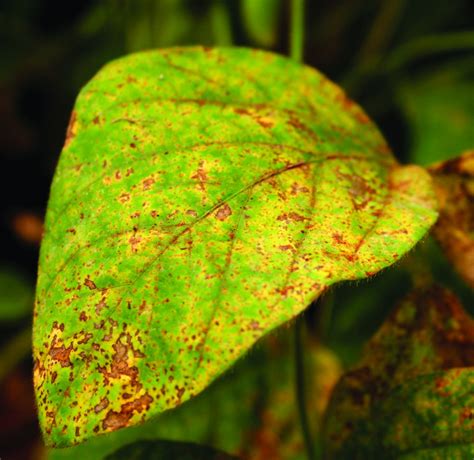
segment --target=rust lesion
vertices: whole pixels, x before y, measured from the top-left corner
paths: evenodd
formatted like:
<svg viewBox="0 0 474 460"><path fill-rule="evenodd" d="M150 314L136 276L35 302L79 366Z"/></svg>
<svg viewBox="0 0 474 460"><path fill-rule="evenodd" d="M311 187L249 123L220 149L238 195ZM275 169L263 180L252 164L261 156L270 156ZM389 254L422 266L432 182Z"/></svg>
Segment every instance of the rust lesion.
<svg viewBox="0 0 474 460"><path fill-rule="evenodd" d="M122 332L112 347L114 351L109 369L105 366L99 366L98 369L103 376L105 385L108 386L111 379L119 379L123 377L129 377L129 385L137 391L141 389L142 385L139 381L139 372L137 367L132 365L132 361L136 358L142 358L144 357L143 353L133 347L132 340L130 334Z"/></svg>
<svg viewBox="0 0 474 460"><path fill-rule="evenodd" d="M231 214L232 216L232 210L228 204L224 203L223 205L219 207L215 215L216 219L223 221L227 219Z"/></svg>
<svg viewBox="0 0 474 460"><path fill-rule="evenodd" d="M109 401L107 397L103 397L98 404L94 406L94 411L95 413L99 413L104 410L109 406Z"/></svg>
<svg viewBox="0 0 474 460"><path fill-rule="evenodd" d="M434 227L434 234L447 256L458 272L470 286L474 288L474 151L469 151L456 158L431 166L429 170L434 180L439 206L440 217Z"/></svg>
<svg viewBox="0 0 474 460"><path fill-rule="evenodd" d="M138 252L138 248L141 242L142 242L142 238L135 232L130 238L129 240L130 248L133 254Z"/></svg>
<svg viewBox="0 0 474 460"><path fill-rule="evenodd" d="M75 137L77 132L77 115L75 110L73 110L70 118L66 133L65 143L64 146L65 148L69 146L69 145Z"/></svg>
<svg viewBox="0 0 474 460"><path fill-rule="evenodd" d="M207 191L206 190L206 185L208 181L208 177L204 161L199 162L199 166L196 171L190 178L197 181L197 187L203 192Z"/></svg>
<svg viewBox="0 0 474 460"><path fill-rule="evenodd" d="M86 278L84 281L84 285L90 289L91 290L95 290L97 287L95 283L89 278Z"/></svg>
<svg viewBox="0 0 474 460"><path fill-rule="evenodd" d="M120 411L109 410L103 420L102 425L103 430L112 431L127 426L134 413L141 413L147 411L154 399L147 393L131 401L126 403L121 406Z"/></svg>
<svg viewBox="0 0 474 460"><path fill-rule="evenodd" d="M64 345L56 345L56 341L53 341L53 344L48 353L50 357L61 365L61 367L72 367L72 363L70 359L70 355L73 350L73 346L71 345L67 347Z"/></svg>
<svg viewBox="0 0 474 460"><path fill-rule="evenodd" d="M301 222L309 220L308 218L299 214L295 212L290 212L288 213L284 213L280 214L277 218L277 221L283 221L287 223L292 222Z"/></svg>

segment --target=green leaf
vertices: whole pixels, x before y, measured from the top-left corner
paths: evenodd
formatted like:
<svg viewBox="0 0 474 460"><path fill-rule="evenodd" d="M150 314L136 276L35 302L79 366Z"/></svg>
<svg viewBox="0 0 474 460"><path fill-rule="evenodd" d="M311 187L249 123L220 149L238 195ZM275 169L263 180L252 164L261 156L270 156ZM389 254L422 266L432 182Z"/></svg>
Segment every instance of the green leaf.
<svg viewBox="0 0 474 460"><path fill-rule="evenodd" d="M241 356L263 335L297 315L330 285L341 280L364 278L395 262L421 238L437 217L430 175L418 166L398 166L377 129L357 106L346 98L342 91L316 71L273 54L245 49L174 48L129 56L107 65L82 91L75 106L66 141L53 182L41 250L34 332L35 380L40 422L48 444L66 445L143 421L196 395Z"/></svg>
<svg viewBox="0 0 474 460"><path fill-rule="evenodd" d="M469 59L467 64L460 60L456 65L452 64L448 67L404 82L400 89L400 101L409 121L412 133L411 160L419 164L428 165L432 163L456 156L459 152L473 148L474 140L472 129L474 122L474 85L472 75L474 71L473 60Z"/></svg>
<svg viewBox="0 0 474 460"><path fill-rule="evenodd" d="M154 441L143 441L128 445L109 455L104 459L107 460L166 460L174 459L185 460L236 460L236 457L225 454L209 447L191 443L177 442L160 440Z"/></svg>
<svg viewBox="0 0 474 460"><path fill-rule="evenodd" d="M19 319L31 313L33 306L33 289L22 275L10 267L2 266L0 269L0 321L10 321Z"/></svg>
<svg viewBox="0 0 474 460"><path fill-rule="evenodd" d="M336 387L331 400L325 422L325 434L328 459L354 459L379 458L389 459L410 458L449 459L468 458L474 451L472 418L474 414L474 321L465 312L455 296L443 288L434 286L415 291L405 299L368 344L364 358L355 369L345 374Z"/></svg>
<svg viewBox="0 0 474 460"><path fill-rule="evenodd" d="M440 243L447 256L458 272L470 286L474 289L474 151L469 151L456 158L434 165L429 169L434 178L440 202L440 217L434 228L434 234Z"/></svg>
<svg viewBox="0 0 474 460"><path fill-rule="evenodd" d="M265 47L270 47L274 46L277 38L278 28L278 23L282 7L281 0L242 0L240 3L244 26L248 35L257 45Z"/></svg>

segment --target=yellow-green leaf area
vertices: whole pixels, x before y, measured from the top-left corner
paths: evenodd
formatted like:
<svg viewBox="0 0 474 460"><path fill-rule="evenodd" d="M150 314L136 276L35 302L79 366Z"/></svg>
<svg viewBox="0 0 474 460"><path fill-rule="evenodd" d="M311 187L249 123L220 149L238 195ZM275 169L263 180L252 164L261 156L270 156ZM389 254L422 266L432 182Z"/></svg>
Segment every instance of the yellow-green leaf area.
<svg viewBox="0 0 474 460"><path fill-rule="evenodd" d="M76 103L51 190L40 258L34 330L35 384L41 425L48 445L68 445L139 422L178 405L200 392L266 333L297 315L328 286L341 280L364 278L395 262L421 238L437 217L430 176L419 167L398 165L378 130L358 106L349 100L340 89L315 70L270 53L245 49L176 48L131 55L106 65L81 92Z"/></svg>

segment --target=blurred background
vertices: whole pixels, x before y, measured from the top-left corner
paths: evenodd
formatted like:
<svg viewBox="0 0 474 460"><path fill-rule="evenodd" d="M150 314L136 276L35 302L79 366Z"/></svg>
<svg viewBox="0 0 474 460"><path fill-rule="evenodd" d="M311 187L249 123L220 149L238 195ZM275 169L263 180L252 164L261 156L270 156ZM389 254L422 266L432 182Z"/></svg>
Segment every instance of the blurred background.
<svg viewBox="0 0 474 460"><path fill-rule="evenodd" d="M37 260L50 184L63 142L70 113L79 90L106 62L121 55L144 49L193 44L258 47L288 55L289 0L0 0L0 246L0 457L5 460L45 458L47 454L42 445L37 425L31 379L30 334ZM474 3L470 0L306 0L304 60L341 85L375 120L400 160L424 165L455 156L474 145ZM363 343L376 329L397 300L411 287L406 263L402 263L368 281L334 288L323 301L331 305L325 324L324 340L344 369L356 361ZM467 307L472 307L472 296L447 263L435 243L427 237L411 257L428 259L435 277L459 293ZM68 458L82 458L79 454L70 453Z"/></svg>

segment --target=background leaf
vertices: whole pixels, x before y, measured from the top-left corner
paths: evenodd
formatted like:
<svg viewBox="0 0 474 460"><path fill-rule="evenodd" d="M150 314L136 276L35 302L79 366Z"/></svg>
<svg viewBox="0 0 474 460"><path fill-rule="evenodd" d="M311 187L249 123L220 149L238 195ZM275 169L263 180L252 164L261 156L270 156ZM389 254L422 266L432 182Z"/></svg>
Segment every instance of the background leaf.
<svg viewBox="0 0 474 460"><path fill-rule="evenodd" d="M108 65L85 88L78 99L52 187L40 259L37 295L37 316L34 328L35 379L40 421L49 444L70 444L135 423L178 405L201 391L267 332L298 314L329 285L341 280L363 278L395 262L420 239L436 218L435 201L429 174L415 166L399 167L376 128L359 108L345 97L343 92L317 72L276 55L244 49L178 48L134 55Z"/></svg>
<svg viewBox="0 0 474 460"><path fill-rule="evenodd" d="M474 401L472 391L474 380L474 322L464 311L455 296L443 288L433 286L415 291L404 300L368 344L364 357L357 367L345 375L335 388L328 411L325 426L327 457L331 459L383 457L389 459L414 458L415 452L420 454L420 458L464 458L474 452L472 419L474 410Z"/></svg>
<svg viewBox="0 0 474 460"><path fill-rule="evenodd" d="M10 267L0 266L0 321L10 321L19 319L31 313L33 306L33 300L34 296L33 289L24 276L23 276L14 269Z"/></svg>
<svg viewBox="0 0 474 460"><path fill-rule="evenodd" d="M263 47L270 47L274 46L278 35L278 26L279 18L282 12L282 0L242 0L240 3L242 17L246 32L257 45Z"/></svg>
<svg viewBox="0 0 474 460"><path fill-rule="evenodd" d="M142 441L123 447L114 453L107 456L104 460L167 460L171 459L188 460L236 460L236 458L215 450L211 448L196 444L190 443L184 443L161 440L155 441Z"/></svg>
<svg viewBox="0 0 474 460"><path fill-rule="evenodd" d="M434 233L454 267L470 286L474 289L474 151L469 151L457 158L432 166L430 170L435 180L441 205L440 217L434 228Z"/></svg>
<svg viewBox="0 0 474 460"><path fill-rule="evenodd" d="M474 85L472 77L474 73L474 61L471 57L465 60L452 61L451 65L440 68L436 68L410 79L406 77L399 89L399 97L411 127L412 142L410 159L416 163L426 165L449 158L455 157L461 151L471 149L474 145L474 136L472 128L474 124Z"/></svg>

